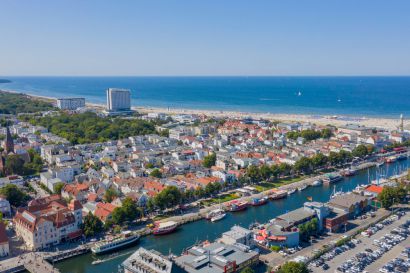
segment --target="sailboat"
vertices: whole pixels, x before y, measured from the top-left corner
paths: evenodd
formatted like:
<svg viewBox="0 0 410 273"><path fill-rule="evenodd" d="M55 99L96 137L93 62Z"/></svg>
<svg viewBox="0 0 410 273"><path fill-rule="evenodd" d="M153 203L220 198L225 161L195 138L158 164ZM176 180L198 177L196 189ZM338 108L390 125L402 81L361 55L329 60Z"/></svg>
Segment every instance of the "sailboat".
<svg viewBox="0 0 410 273"><path fill-rule="evenodd" d="M302 96L302 94L300 90L298 93L298 96Z"/></svg>
<svg viewBox="0 0 410 273"><path fill-rule="evenodd" d="M333 192L330 197L330 199L332 199L338 196L340 196L344 194L343 191L336 191L336 186L334 186L334 188Z"/></svg>

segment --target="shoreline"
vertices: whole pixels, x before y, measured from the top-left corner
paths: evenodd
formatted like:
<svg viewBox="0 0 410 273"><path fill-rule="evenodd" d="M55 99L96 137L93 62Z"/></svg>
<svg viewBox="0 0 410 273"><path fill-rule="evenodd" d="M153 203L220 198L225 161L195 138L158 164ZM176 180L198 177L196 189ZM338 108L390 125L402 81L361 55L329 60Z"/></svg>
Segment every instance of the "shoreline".
<svg viewBox="0 0 410 273"><path fill-rule="evenodd" d="M167 114L176 115L178 114L203 115L211 117L217 117L240 118L250 117L258 119L266 119L271 121L292 122L311 123L324 126L327 125L342 126L348 124L355 124L369 127L386 128L384 129L394 130L398 128L400 122L399 117L395 118L368 116L364 116L360 117L352 115L340 115L310 114L278 113L242 111L219 110L215 109L213 110L182 108L172 108L149 106L131 106L132 109L142 113L146 113L161 112ZM58 98L56 97L36 95L14 90L0 89L0 91L11 93L16 93L23 94L35 98L50 101L54 101ZM100 103L86 102L86 106L92 108L101 109L105 108L105 105ZM404 120L405 128L410 128L410 123Z"/></svg>

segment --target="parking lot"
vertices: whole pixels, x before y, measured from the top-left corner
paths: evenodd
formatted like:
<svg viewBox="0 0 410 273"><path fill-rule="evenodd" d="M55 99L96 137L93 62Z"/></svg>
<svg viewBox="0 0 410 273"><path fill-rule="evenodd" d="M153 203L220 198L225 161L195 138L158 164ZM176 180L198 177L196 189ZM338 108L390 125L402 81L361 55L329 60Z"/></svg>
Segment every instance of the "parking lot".
<svg viewBox="0 0 410 273"><path fill-rule="evenodd" d="M385 224L374 228L373 233L370 237L359 235L356 240L349 244L351 246L344 246L334 250L331 253L323 255L323 262L317 261L309 266L313 272L342 272L347 273L372 272L378 272L386 264L395 258L400 257L404 261L396 261L398 267L386 272L407 272L409 267L405 266L410 265L407 261L408 257L400 256L405 247L410 245L410 233L409 229L399 227L410 220L410 214L406 214L397 220L389 221L385 221Z"/></svg>

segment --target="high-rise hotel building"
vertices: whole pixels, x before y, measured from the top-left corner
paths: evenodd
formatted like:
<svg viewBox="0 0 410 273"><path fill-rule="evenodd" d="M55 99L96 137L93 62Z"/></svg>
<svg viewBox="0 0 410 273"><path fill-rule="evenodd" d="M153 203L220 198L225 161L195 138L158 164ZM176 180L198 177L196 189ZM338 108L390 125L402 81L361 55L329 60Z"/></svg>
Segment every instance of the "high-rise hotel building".
<svg viewBox="0 0 410 273"><path fill-rule="evenodd" d="M107 98L107 112L112 113L131 112L131 105L130 90L128 89L109 88L106 92Z"/></svg>

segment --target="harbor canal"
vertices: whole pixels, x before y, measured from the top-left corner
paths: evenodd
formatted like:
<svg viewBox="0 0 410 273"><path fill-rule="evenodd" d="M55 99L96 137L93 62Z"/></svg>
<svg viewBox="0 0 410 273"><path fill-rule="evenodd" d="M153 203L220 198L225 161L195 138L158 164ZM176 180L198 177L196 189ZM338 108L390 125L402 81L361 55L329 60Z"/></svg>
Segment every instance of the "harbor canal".
<svg viewBox="0 0 410 273"><path fill-rule="evenodd" d="M119 256L97 265L90 264L97 259L93 254L87 254L58 263L56 267L64 273L105 273L118 272L118 266L139 247L143 247L147 249L154 249L166 255L171 252L178 255L186 248L198 241L208 240L212 241L221 236L222 233L228 230L234 225L240 225L247 228L253 222L265 223L276 216L301 207L308 197L312 197L314 201L324 202L328 201L333 191L335 185L337 191L341 190L345 192L351 191L357 186L361 184L367 184L369 180L376 179L376 174L381 173L387 176L395 175L400 171L402 172L408 169L409 159L389 164L385 164L379 168L375 167L358 172L355 176L343 178L345 179L332 185L324 185L316 187L309 187L303 191L294 193L286 198L278 200L270 201L265 205L258 207L250 207L246 210L242 212L230 213L222 220L214 223L205 220L201 220L183 225L175 232L171 234L162 236L151 236L142 237L139 243L133 247L121 251ZM98 258L104 259L110 257L107 255Z"/></svg>

